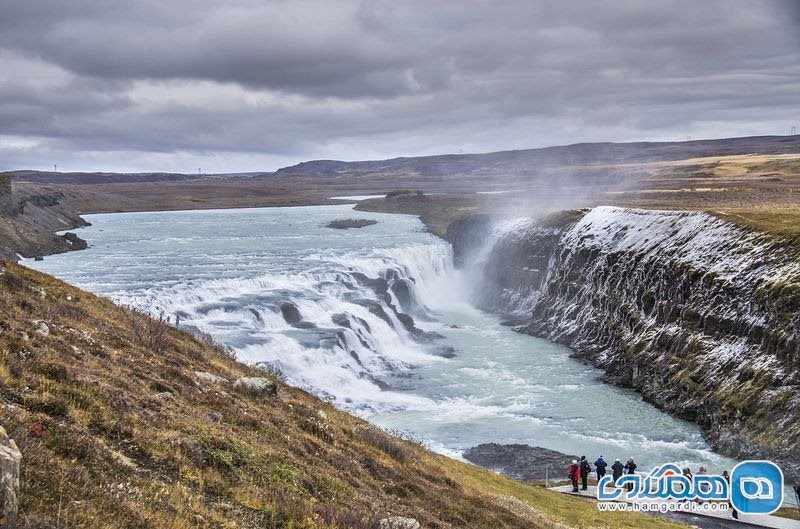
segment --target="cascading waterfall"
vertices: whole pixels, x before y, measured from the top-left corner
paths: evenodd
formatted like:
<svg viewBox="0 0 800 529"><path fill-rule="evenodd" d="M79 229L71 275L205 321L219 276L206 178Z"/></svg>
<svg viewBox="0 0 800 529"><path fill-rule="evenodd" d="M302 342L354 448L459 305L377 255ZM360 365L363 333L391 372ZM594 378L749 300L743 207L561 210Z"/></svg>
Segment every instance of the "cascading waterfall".
<svg viewBox="0 0 800 529"><path fill-rule="evenodd" d="M330 398L345 406L356 403L360 412L382 411L389 402L397 406L398 395L382 396L382 392L392 389L391 377L421 364L439 361L448 355L448 349L437 344L439 335L420 329L418 322L434 319L434 308L445 294L441 288L454 273L451 249L445 243L436 242L381 249L368 253L317 254L304 257L305 262L314 263L313 269L297 274L270 274L247 279L226 279L206 281L201 284L180 283L166 289L156 288L114 296L120 301L179 316L182 327L207 332L234 349L239 359L277 371L291 384Z"/></svg>

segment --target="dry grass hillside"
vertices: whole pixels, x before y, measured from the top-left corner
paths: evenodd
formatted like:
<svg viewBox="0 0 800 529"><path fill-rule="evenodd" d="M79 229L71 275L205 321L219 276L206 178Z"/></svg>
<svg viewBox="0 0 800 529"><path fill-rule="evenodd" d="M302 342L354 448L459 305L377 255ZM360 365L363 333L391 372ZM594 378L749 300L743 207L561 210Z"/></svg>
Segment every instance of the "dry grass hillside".
<svg viewBox="0 0 800 529"><path fill-rule="evenodd" d="M277 395L234 384L241 377L270 377L267 373L238 363L222 348L26 268L6 262L0 269L0 420L23 453L19 521L24 528L251 528L374 528L387 514L417 518L425 529L460 527L485 528L582 527L652 528L675 526L658 518L641 515L599 513L593 504L520 483L431 453L416 444L394 437L305 393L276 381Z"/></svg>

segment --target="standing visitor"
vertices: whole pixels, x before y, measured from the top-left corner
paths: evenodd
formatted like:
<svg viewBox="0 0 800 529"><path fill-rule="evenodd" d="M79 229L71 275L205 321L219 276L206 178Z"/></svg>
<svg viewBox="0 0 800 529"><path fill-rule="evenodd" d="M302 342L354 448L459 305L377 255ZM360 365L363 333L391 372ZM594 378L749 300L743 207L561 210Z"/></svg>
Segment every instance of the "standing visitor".
<svg viewBox="0 0 800 529"><path fill-rule="evenodd" d="M710 484L706 482L700 483L700 492L706 494L710 492ZM707 471L704 466L700 466L698 472L697 476L703 475L707 475ZM702 500L698 503L702 504L707 503L705 500Z"/></svg>
<svg viewBox="0 0 800 529"><path fill-rule="evenodd" d="M621 477L623 474L624 467L620 459L615 459L615 461L611 468L612 468L612 475L614 483L616 484L617 479Z"/></svg>
<svg viewBox="0 0 800 529"><path fill-rule="evenodd" d="M624 467L627 474L631 475L635 474L635 471L637 467L632 457L628 459L628 460ZM634 486L631 484L626 485L627 490L632 491Z"/></svg>
<svg viewBox="0 0 800 529"><path fill-rule="evenodd" d="M580 468L576 460L572 460L572 462L569 468L569 477L572 483L573 488L573 492L579 492L578 486L578 482L580 475Z"/></svg>
<svg viewBox="0 0 800 529"><path fill-rule="evenodd" d="M738 511L734 508L732 503L729 500L728 504L732 512L731 514L732 518L737 519L738 519ZM722 476L730 486L730 476L727 470L725 472L724 470Z"/></svg>
<svg viewBox="0 0 800 529"><path fill-rule="evenodd" d="M606 473L607 464L601 454L594 463L596 468L597 478L598 482Z"/></svg>
<svg viewBox="0 0 800 529"><path fill-rule="evenodd" d="M591 467L586 458L586 456L582 456L579 465L580 469L581 487L582 490L587 490L588 486L587 482L588 476L591 470Z"/></svg>

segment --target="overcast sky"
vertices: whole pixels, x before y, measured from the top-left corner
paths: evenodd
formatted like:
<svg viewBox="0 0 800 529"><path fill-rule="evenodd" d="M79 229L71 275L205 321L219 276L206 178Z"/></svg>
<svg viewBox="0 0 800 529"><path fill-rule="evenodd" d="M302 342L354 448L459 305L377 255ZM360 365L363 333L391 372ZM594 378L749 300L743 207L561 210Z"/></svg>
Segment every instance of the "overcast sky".
<svg viewBox="0 0 800 529"><path fill-rule="evenodd" d="M308 159L370 159L442 153L481 152L591 141L667 140L786 133L800 122L800 0L533 1L421 0L309 1L213 0L2 0L0 19L0 169L34 169L85 170L205 172L271 170Z"/></svg>

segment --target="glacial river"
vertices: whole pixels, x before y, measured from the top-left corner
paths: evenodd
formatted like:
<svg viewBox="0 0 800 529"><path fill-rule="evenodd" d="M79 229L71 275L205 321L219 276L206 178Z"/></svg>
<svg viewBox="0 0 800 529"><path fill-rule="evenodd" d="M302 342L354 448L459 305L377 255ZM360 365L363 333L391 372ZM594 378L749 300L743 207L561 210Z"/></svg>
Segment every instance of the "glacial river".
<svg viewBox="0 0 800 529"><path fill-rule="evenodd" d="M383 427L408 432L426 441L433 449L458 457L463 450L484 442L522 443L595 458L602 454L607 459L635 457L642 470L668 461L697 468L702 464L717 472L735 463L709 450L697 425L671 417L643 401L637 393L599 382L601 372L571 359L567 348L502 327L499 317L476 309L470 301L477 275L453 269L450 245L426 232L417 217L356 212L348 205L333 206L87 215L93 226L79 231L91 248L25 263L90 291L145 308L181 316L181 326L195 326L234 348L240 360L277 368L289 383L309 390ZM359 229L335 230L324 226L337 218L371 218L379 223Z"/></svg>

